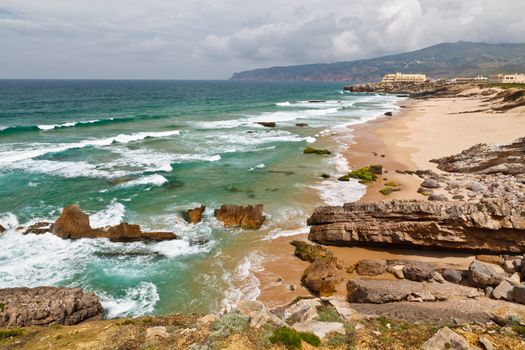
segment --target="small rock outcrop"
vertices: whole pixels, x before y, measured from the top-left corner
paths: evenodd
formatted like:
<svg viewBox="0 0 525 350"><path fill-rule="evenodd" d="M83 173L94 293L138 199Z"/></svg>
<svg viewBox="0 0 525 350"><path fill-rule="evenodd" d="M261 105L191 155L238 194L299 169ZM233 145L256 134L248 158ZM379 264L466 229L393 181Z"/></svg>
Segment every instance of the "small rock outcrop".
<svg viewBox="0 0 525 350"><path fill-rule="evenodd" d="M0 289L0 328L7 328L37 326L44 326L52 324L74 325L85 321L99 319L103 319L103 309L97 296L93 293L84 293L82 289L76 288L36 287L38 288L14 288Z"/></svg>
<svg viewBox="0 0 525 350"><path fill-rule="evenodd" d="M6 228L1 225L0 226L0 234L5 232L6 230Z"/></svg>
<svg viewBox="0 0 525 350"><path fill-rule="evenodd" d="M322 244L348 246L365 245L372 246L393 245L411 247L504 253L509 252L525 252L525 204L507 202L503 200L491 199L478 202L401 201L358 203L348 203L341 207L337 206L317 207L307 223L311 226L309 237L311 241Z"/></svg>
<svg viewBox="0 0 525 350"><path fill-rule="evenodd" d="M332 256L332 253L322 246L309 244L303 241L292 241L291 243L295 248L294 255L302 260L306 261L313 262L319 259L327 258Z"/></svg>
<svg viewBox="0 0 525 350"><path fill-rule="evenodd" d="M387 264L386 260L378 259L364 259L357 262L356 267L356 272L360 275L364 275L373 276L380 275L386 272L387 268Z"/></svg>
<svg viewBox="0 0 525 350"><path fill-rule="evenodd" d="M276 123L274 122L255 122L255 123L265 127L276 127Z"/></svg>
<svg viewBox="0 0 525 350"><path fill-rule="evenodd" d="M336 285L342 280L338 274L339 267L336 258L329 258L325 259L318 259L305 269L301 280L304 286L317 295L323 296L333 294L336 290Z"/></svg>
<svg viewBox="0 0 525 350"><path fill-rule="evenodd" d="M206 208L206 206L202 205L199 207L187 210L186 215L186 219L188 223L192 224L196 224L202 221L202 216Z"/></svg>
<svg viewBox="0 0 525 350"><path fill-rule="evenodd" d="M108 226L101 228L91 228L90 223L89 216L81 210L80 206L76 204L66 207L63 211L61 215L51 227L51 232L59 237L66 239L97 238L107 238L112 241L117 242L129 242L150 240L155 241L172 240L177 238L176 234L169 232L143 232L139 225L130 224L123 222L115 226Z"/></svg>
<svg viewBox="0 0 525 350"><path fill-rule="evenodd" d="M447 327L443 327L431 338L422 345L421 350L441 350L445 349L454 350L470 350L471 348L466 339L458 334Z"/></svg>
<svg viewBox="0 0 525 350"><path fill-rule="evenodd" d="M245 206L231 205L223 205L218 209L215 210L215 216L217 220L222 221L225 227L240 227L244 229L255 230L260 228L266 218L263 214L263 204L259 204L254 206L252 205Z"/></svg>
<svg viewBox="0 0 525 350"><path fill-rule="evenodd" d="M525 174L525 136L508 145L496 145L478 144L458 154L446 157L431 160L431 162L437 163L439 169L449 172L462 173L495 174L500 173L502 174L515 175Z"/></svg>

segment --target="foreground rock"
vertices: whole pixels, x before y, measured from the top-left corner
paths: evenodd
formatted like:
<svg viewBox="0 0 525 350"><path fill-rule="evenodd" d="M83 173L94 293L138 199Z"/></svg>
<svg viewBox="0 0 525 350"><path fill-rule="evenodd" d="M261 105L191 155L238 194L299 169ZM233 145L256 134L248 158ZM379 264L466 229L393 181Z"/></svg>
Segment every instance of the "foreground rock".
<svg viewBox="0 0 525 350"><path fill-rule="evenodd" d="M525 252L525 218L522 214L525 210L525 204L494 200L482 200L478 203L462 202L438 202L400 201L360 203L348 203L341 207L329 206L317 207L307 223L311 226L309 240L322 244L350 246L363 245L377 246L392 245L411 247L466 250L471 251L483 251L499 253L508 252Z"/></svg>
<svg viewBox="0 0 525 350"><path fill-rule="evenodd" d="M217 220L222 221L225 227L240 227L244 229L255 230L260 228L266 218L263 214L263 204L245 206L231 205L222 205L219 209L215 210L215 216Z"/></svg>
<svg viewBox="0 0 525 350"><path fill-rule="evenodd" d="M60 216L51 228L51 232L59 237L66 239L97 238L107 238L112 241L117 242L126 242L143 241L147 240L154 241L172 240L177 238L176 234L169 232L143 232L139 225L135 225L124 222L115 226L108 226L101 228L91 228L90 223L89 216L82 211L79 205L75 204L65 208Z"/></svg>
<svg viewBox="0 0 525 350"><path fill-rule="evenodd" d="M338 271L341 268L338 264L336 258L329 258L325 259L320 259L313 262L310 266L305 269L301 280L304 286L317 295L329 295L335 292L337 284L341 282L342 279L338 276Z"/></svg>
<svg viewBox="0 0 525 350"><path fill-rule="evenodd" d="M512 143L507 145L496 145L478 144L458 154L442 158L431 160L431 162L437 163L439 169L449 172L462 173L494 174L499 173L513 175L525 174L525 137L519 139Z"/></svg>
<svg viewBox="0 0 525 350"><path fill-rule="evenodd" d="M355 279L349 281L347 285L349 303L373 303L378 304L403 301L412 301L416 302L429 301L441 301L450 299L456 297L477 297L482 296L481 292L474 288L453 284L448 282L440 283L417 282L405 280L397 280L393 281L383 280L371 280Z"/></svg>
<svg viewBox="0 0 525 350"><path fill-rule="evenodd" d="M93 293L84 293L80 288L70 288L38 287L36 288L16 288L0 289L0 327L8 328L55 324L72 325L80 323L84 321L102 319L103 315L103 309L97 296Z"/></svg>
<svg viewBox="0 0 525 350"><path fill-rule="evenodd" d="M316 260L331 257L333 254L323 247L322 246L309 244L303 241L292 241L291 243L295 248L294 255L302 260L312 262Z"/></svg>
<svg viewBox="0 0 525 350"><path fill-rule="evenodd" d="M186 215L187 222L191 224L196 224L202 221L202 216L206 208L203 204L199 207L187 210Z"/></svg>
<svg viewBox="0 0 525 350"><path fill-rule="evenodd" d="M424 343L421 349L424 350L442 350L446 349L455 350L469 350L470 348L469 344L464 338L447 327L443 327L430 339Z"/></svg>

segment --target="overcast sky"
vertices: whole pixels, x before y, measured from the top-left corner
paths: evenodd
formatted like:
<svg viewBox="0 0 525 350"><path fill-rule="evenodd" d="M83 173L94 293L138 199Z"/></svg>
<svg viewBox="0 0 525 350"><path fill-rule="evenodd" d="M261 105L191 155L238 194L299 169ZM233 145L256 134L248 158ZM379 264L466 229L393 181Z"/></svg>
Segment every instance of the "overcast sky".
<svg viewBox="0 0 525 350"><path fill-rule="evenodd" d="M418 49L444 41L525 42L525 0L250 0L0 0L0 78L114 78L205 79L228 78L233 72L269 66L351 60Z"/></svg>

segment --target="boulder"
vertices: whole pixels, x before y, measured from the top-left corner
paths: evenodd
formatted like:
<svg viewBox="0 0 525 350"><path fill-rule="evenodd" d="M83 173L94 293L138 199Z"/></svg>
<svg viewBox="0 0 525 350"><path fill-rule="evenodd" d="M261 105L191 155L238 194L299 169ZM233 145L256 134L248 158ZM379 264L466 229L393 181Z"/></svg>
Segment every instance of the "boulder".
<svg viewBox="0 0 525 350"><path fill-rule="evenodd" d="M384 115L386 116L390 116L390 118L393 114L390 110L389 112L385 112Z"/></svg>
<svg viewBox="0 0 525 350"><path fill-rule="evenodd" d="M245 300L240 302L236 305L236 309L243 315L249 318L251 327L259 328L266 324L271 324L278 327L286 326L286 323L270 312L262 302L253 300Z"/></svg>
<svg viewBox="0 0 525 350"><path fill-rule="evenodd" d="M478 260L484 262L498 265L502 265L504 262L504 258L498 255L494 255L480 254L475 256L476 260Z"/></svg>
<svg viewBox="0 0 525 350"><path fill-rule="evenodd" d="M343 324L339 322L325 322L314 320L309 320L307 321L293 324L292 328L299 332L308 332L312 333L316 335L322 340L327 334L332 333L338 333L344 335L347 333Z"/></svg>
<svg viewBox="0 0 525 350"><path fill-rule="evenodd" d="M292 304L282 310L282 312L275 313L285 321L291 324L298 322L302 322L313 319L318 317L318 308L322 306L322 304L318 298L308 298L304 299L301 299L295 302L292 302Z"/></svg>
<svg viewBox="0 0 525 350"><path fill-rule="evenodd" d="M309 125L305 123L296 123L295 126L300 127L306 127Z"/></svg>
<svg viewBox="0 0 525 350"><path fill-rule="evenodd" d="M426 179L421 183L421 187L425 188L434 189L440 188L441 186L437 180L431 179Z"/></svg>
<svg viewBox="0 0 525 350"><path fill-rule="evenodd" d="M510 301L512 301L512 297L513 291L514 286L509 282L505 280L503 280L492 292L492 297L496 299L502 299Z"/></svg>
<svg viewBox="0 0 525 350"><path fill-rule="evenodd" d="M454 269L444 269L442 273L443 278L447 281L453 283L458 284L462 281L463 277L463 275L462 271Z"/></svg>
<svg viewBox="0 0 525 350"><path fill-rule="evenodd" d="M386 260L378 259L365 259L357 262L356 266L356 270L359 275L364 275L373 276L380 275L386 272L387 264Z"/></svg>
<svg viewBox="0 0 525 350"><path fill-rule="evenodd" d="M512 292L512 299L516 302L523 304L525 304L525 285L521 285L517 286L514 286Z"/></svg>
<svg viewBox="0 0 525 350"><path fill-rule="evenodd" d="M485 311L486 314L492 321L501 326L513 325L517 323L520 324L525 325L525 306L518 304L505 302L504 304L497 305L492 307Z"/></svg>
<svg viewBox="0 0 525 350"><path fill-rule="evenodd" d="M500 283L507 277L504 271L500 266L488 263L481 262L475 259L470 265L468 275L469 282L473 285L481 288L485 288L489 286L494 287Z"/></svg>
<svg viewBox="0 0 525 350"><path fill-rule="evenodd" d="M475 288L467 287L446 282L442 283L417 282L406 280L396 280L392 281L384 280L369 280L355 279L349 281L347 285L348 295L348 301L351 303L369 303L378 304L402 301L436 301L445 300L456 297L475 297L483 295Z"/></svg>
<svg viewBox="0 0 525 350"><path fill-rule="evenodd" d="M428 200L433 201L448 201L448 197L446 195L440 194L431 194L430 196L429 194Z"/></svg>
<svg viewBox="0 0 525 350"><path fill-rule="evenodd" d="M330 252L324 247L317 245L308 244L307 242L294 240L290 243L295 247L294 255L301 259L305 261L314 262L314 261L322 258L331 257L332 253Z"/></svg>
<svg viewBox="0 0 525 350"><path fill-rule="evenodd" d="M214 214L218 221L222 221L225 227L240 227L244 229L255 230L260 228L266 218L263 214L263 204L245 206L231 205L222 205L219 209L215 210Z"/></svg>
<svg viewBox="0 0 525 350"><path fill-rule="evenodd" d="M106 238L115 242L129 242L149 240L156 241L172 240L178 238L173 232L142 232L140 226L131 224L124 222L114 226L109 226L93 229L90 225L89 216L82 211L79 205L75 204L65 208L60 216L50 229L52 233L64 239L99 238Z"/></svg>
<svg viewBox="0 0 525 350"><path fill-rule="evenodd" d="M472 181L473 182L469 182L466 186L467 189L473 192L482 192L486 190L486 187L478 182Z"/></svg>
<svg viewBox="0 0 525 350"><path fill-rule="evenodd" d="M0 234L5 232L6 230L6 228L4 226L0 225Z"/></svg>
<svg viewBox="0 0 525 350"><path fill-rule="evenodd" d="M403 267L403 272L404 278L414 281L419 281L417 282L425 281L429 281L433 279L433 274L435 270L433 266L429 264L421 262L413 262L408 264Z"/></svg>
<svg viewBox="0 0 525 350"><path fill-rule="evenodd" d="M341 282L342 279L338 276L338 264L336 258L332 257L333 258L321 259L317 260L307 267L302 276L301 280L304 286L317 295L330 295L336 291L336 285Z"/></svg>
<svg viewBox="0 0 525 350"><path fill-rule="evenodd" d="M202 216L206 208L206 206L202 205L200 207L194 208L187 210L186 215L186 219L188 223L192 224L196 224L202 221Z"/></svg>
<svg viewBox="0 0 525 350"><path fill-rule="evenodd" d="M97 296L93 293L85 293L79 288L35 287L37 288L14 288L0 289L0 302L3 306L0 310L0 328L8 328L38 326L44 326L52 324L74 325L89 320L102 319L103 315L103 308Z"/></svg>
<svg viewBox="0 0 525 350"><path fill-rule="evenodd" d="M431 338L424 343L421 348L423 350L470 350L470 346L464 338L447 327L443 327Z"/></svg>
<svg viewBox="0 0 525 350"><path fill-rule="evenodd" d="M157 326L153 327L150 327L146 329L146 341L149 343L154 343L159 341L160 340L166 339L170 336L169 335L165 326Z"/></svg>
<svg viewBox="0 0 525 350"><path fill-rule="evenodd" d="M525 212L525 203L512 203L505 200L496 199L477 202L435 201L405 201L399 200L358 203L348 203L343 206L326 206L317 208L307 222L311 227L309 235L310 240L317 243L329 245L354 246L364 245L369 246L398 246L412 248L452 249L474 251L488 251L497 253L525 251L525 219L521 213Z"/></svg>

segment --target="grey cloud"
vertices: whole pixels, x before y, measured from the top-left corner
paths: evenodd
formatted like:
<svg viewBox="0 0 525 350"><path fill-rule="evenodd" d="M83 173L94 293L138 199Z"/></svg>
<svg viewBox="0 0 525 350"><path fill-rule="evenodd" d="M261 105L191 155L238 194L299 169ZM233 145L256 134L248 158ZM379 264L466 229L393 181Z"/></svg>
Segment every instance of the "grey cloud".
<svg viewBox="0 0 525 350"><path fill-rule="evenodd" d="M0 0L0 41L4 52L0 57L0 77L78 78L226 78L234 71L267 66L350 60L416 49L440 42L463 40L498 42L523 42L525 3L521 0L442 0L323 0L272 0L247 2L240 0L197 0L181 1L159 0L87 0Z"/></svg>

